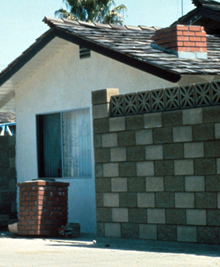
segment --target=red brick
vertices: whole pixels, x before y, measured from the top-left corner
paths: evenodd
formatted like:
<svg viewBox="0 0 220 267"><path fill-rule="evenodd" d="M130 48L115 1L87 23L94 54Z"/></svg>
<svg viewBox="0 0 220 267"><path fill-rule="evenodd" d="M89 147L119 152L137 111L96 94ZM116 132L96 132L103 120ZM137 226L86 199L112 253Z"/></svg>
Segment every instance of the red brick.
<svg viewBox="0 0 220 267"><path fill-rule="evenodd" d="M191 47L190 50L190 52L200 52L200 48L198 47Z"/></svg>
<svg viewBox="0 0 220 267"><path fill-rule="evenodd" d="M185 47L191 47L195 46L195 43L193 42L185 42L183 43Z"/></svg>
<svg viewBox="0 0 220 267"><path fill-rule="evenodd" d="M188 52L189 50L189 48L187 47L179 47L175 48L176 50L177 51L181 51Z"/></svg>
<svg viewBox="0 0 220 267"><path fill-rule="evenodd" d="M208 45L206 43L202 42L196 42L196 47L206 47Z"/></svg>
<svg viewBox="0 0 220 267"><path fill-rule="evenodd" d="M179 30L182 31L188 31L188 26L182 25L176 25L175 28L178 32Z"/></svg>
<svg viewBox="0 0 220 267"><path fill-rule="evenodd" d="M189 31L200 32L201 31L201 27L199 26L189 26Z"/></svg>
<svg viewBox="0 0 220 267"><path fill-rule="evenodd" d="M206 32L195 32L195 36L206 37Z"/></svg>
<svg viewBox="0 0 220 267"><path fill-rule="evenodd" d="M189 37L189 41L196 42L200 42L201 40L201 38L199 37Z"/></svg>
<svg viewBox="0 0 220 267"><path fill-rule="evenodd" d="M189 41L189 37L185 36L178 36L177 39L177 41Z"/></svg>
<svg viewBox="0 0 220 267"><path fill-rule="evenodd" d="M184 31L183 32L183 36L195 36L194 32Z"/></svg>

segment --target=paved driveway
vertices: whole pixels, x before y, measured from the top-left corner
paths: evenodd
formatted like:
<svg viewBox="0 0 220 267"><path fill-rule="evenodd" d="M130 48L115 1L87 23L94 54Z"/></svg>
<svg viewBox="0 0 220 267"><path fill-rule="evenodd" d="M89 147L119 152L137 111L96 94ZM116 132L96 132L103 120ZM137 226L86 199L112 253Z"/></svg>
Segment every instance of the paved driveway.
<svg viewBox="0 0 220 267"><path fill-rule="evenodd" d="M179 244L170 242L148 241L125 240L113 239L98 239L95 243L92 238L86 237L82 237L76 240L72 239L65 240L59 239L27 238L15 237L6 232L0 232L0 266L5 266L10 267L14 266L19 267L61 266L100 267L128 267L139 266L158 267L163 266L194 267L205 267L209 266L214 267L220 266L220 246L216 245Z"/></svg>

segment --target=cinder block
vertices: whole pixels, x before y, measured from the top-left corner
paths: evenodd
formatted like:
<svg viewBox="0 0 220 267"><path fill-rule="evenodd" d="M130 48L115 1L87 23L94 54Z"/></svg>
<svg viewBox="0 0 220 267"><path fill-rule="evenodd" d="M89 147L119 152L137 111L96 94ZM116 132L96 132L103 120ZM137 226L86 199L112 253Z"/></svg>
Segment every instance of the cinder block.
<svg viewBox="0 0 220 267"><path fill-rule="evenodd" d="M178 159L183 158L183 144L179 143L176 143L172 144L165 144L164 147L164 159Z"/></svg>
<svg viewBox="0 0 220 267"><path fill-rule="evenodd" d="M219 122L220 120L220 107L218 106L211 106L213 107L209 107L203 108L203 117L204 123Z"/></svg>
<svg viewBox="0 0 220 267"><path fill-rule="evenodd" d="M216 141L209 141L205 142L205 157L220 157L220 141L218 140L214 140Z"/></svg>
<svg viewBox="0 0 220 267"><path fill-rule="evenodd" d="M218 226L219 228L220 224L220 210L207 210L207 225L212 226Z"/></svg>
<svg viewBox="0 0 220 267"><path fill-rule="evenodd" d="M203 119L202 114L202 108L195 108L197 109L192 109L182 110L183 121L183 125L188 125L201 124Z"/></svg>
<svg viewBox="0 0 220 267"><path fill-rule="evenodd" d="M205 191L205 180L204 176L186 176L185 179L185 190L188 191L194 192L201 191Z"/></svg>
<svg viewBox="0 0 220 267"><path fill-rule="evenodd" d="M215 192L202 192L200 193L195 193L196 204L196 208L203 209L216 209L217 207L217 193Z"/></svg>
<svg viewBox="0 0 220 267"><path fill-rule="evenodd" d="M136 176L136 163L134 162L122 162L124 163L119 163L119 172L121 177L130 177L134 176L132 177Z"/></svg>
<svg viewBox="0 0 220 267"><path fill-rule="evenodd" d="M137 162L136 164L137 172L137 176L153 176L154 174L154 162L150 161L146 162Z"/></svg>
<svg viewBox="0 0 220 267"><path fill-rule="evenodd" d="M149 192L155 192L164 191L164 178L162 177L146 177L146 191Z"/></svg>
<svg viewBox="0 0 220 267"><path fill-rule="evenodd" d="M94 136L94 148L101 148L102 146L102 135L101 134L97 134L95 135Z"/></svg>
<svg viewBox="0 0 220 267"><path fill-rule="evenodd" d="M205 158L203 159L195 159L195 173L196 175L200 175L215 174L216 170L216 162L214 158Z"/></svg>
<svg viewBox="0 0 220 267"><path fill-rule="evenodd" d="M153 193L138 193L137 196L137 206L141 208L146 208L155 207L155 194Z"/></svg>
<svg viewBox="0 0 220 267"><path fill-rule="evenodd" d="M193 125L193 139L194 141L198 141L213 140L214 138L214 128L213 124L203 124L201 125Z"/></svg>
<svg viewBox="0 0 220 267"><path fill-rule="evenodd" d="M129 130L134 130L143 129L144 127L144 115L140 114L142 115L128 116L126 118L126 129Z"/></svg>
<svg viewBox="0 0 220 267"><path fill-rule="evenodd" d="M196 226L177 226L177 241L184 242L197 242L197 233Z"/></svg>
<svg viewBox="0 0 220 267"><path fill-rule="evenodd" d="M155 128L153 132L153 136L154 144L161 144L172 143L172 128Z"/></svg>
<svg viewBox="0 0 220 267"><path fill-rule="evenodd" d="M215 138L216 139L220 139L220 123L216 123L214 126Z"/></svg>
<svg viewBox="0 0 220 267"><path fill-rule="evenodd" d="M97 207L96 210L96 218L97 222L111 222L112 220L112 212L111 208L101 208Z"/></svg>
<svg viewBox="0 0 220 267"><path fill-rule="evenodd" d="M210 176L206 176L205 181L205 185L206 191L213 192L220 191L220 175L212 175Z"/></svg>
<svg viewBox="0 0 220 267"><path fill-rule="evenodd" d="M135 144L135 132L133 131L128 131L124 132L119 132L118 135L118 145L123 147L130 146L134 146Z"/></svg>
<svg viewBox="0 0 220 267"><path fill-rule="evenodd" d="M176 209L166 209L166 222L167 224L178 225L184 225L186 222L186 213L185 209L178 209L174 208Z"/></svg>
<svg viewBox="0 0 220 267"><path fill-rule="evenodd" d="M185 143L184 146L184 157L187 158L199 158L204 157L204 146L203 142L196 142L194 143Z"/></svg>
<svg viewBox="0 0 220 267"><path fill-rule="evenodd" d="M96 178L95 183L96 188L96 192L98 193L101 192L99 193L110 192L111 190L111 182L110 178Z"/></svg>
<svg viewBox="0 0 220 267"><path fill-rule="evenodd" d="M177 239L177 226L175 225L159 225L157 226L158 230L157 228L158 236L158 240L165 241L176 241Z"/></svg>
<svg viewBox="0 0 220 267"><path fill-rule="evenodd" d="M104 237L104 223L100 222L97 222L97 236L100 237Z"/></svg>
<svg viewBox="0 0 220 267"><path fill-rule="evenodd" d="M119 207L119 194L117 193L104 193L103 196L103 203L105 207Z"/></svg>
<svg viewBox="0 0 220 267"><path fill-rule="evenodd" d="M99 207L103 207L103 194L101 193L96 193L96 206Z"/></svg>
<svg viewBox="0 0 220 267"><path fill-rule="evenodd" d="M121 236L121 228L120 223L105 223L105 237L120 238Z"/></svg>
<svg viewBox="0 0 220 267"><path fill-rule="evenodd" d="M155 194L156 198L156 208L171 208L175 206L175 204L174 193L166 192L158 192Z"/></svg>
<svg viewBox="0 0 220 267"><path fill-rule="evenodd" d="M165 191L172 192L180 192L184 191L184 178L181 176L166 176L165 179Z"/></svg>
<svg viewBox="0 0 220 267"><path fill-rule="evenodd" d="M110 152L108 148L98 148L96 149L95 150L95 161L96 163L100 163L109 162L110 160Z"/></svg>
<svg viewBox="0 0 220 267"><path fill-rule="evenodd" d="M112 117L114 118L109 118L109 132L112 132L125 131L126 128L125 123L125 117Z"/></svg>
<svg viewBox="0 0 220 267"><path fill-rule="evenodd" d="M157 224L165 224L165 209L147 209L147 221L148 223Z"/></svg>
<svg viewBox="0 0 220 267"><path fill-rule="evenodd" d="M128 222L129 220L128 213L128 209L126 208L113 208L112 211L112 221L115 222Z"/></svg>
<svg viewBox="0 0 220 267"><path fill-rule="evenodd" d="M206 210L198 209L189 209L187 210L186 211L186 223L190 225L206 225Z"/></svg>
<svg viewBox="0 0 220 267"><path fill-rule="evenodd" d="M126 192L127 190L127 178L112 178L111 181L111 191L114 192Z"/></svg>
<svg viewBox="0 0 220 267"><path fill-rule="evenodd" d="M151 128L162 127L162 117L161 113L151 113L149 114L144 114L144 128Z"/></svg>
<svg viewBox="0 0 220 267"><path fill-rule="evenodd" d="M137 207L137 194L135 193L120 193L119 196L119 206L122 207L129 208L127 207L132 208Z"/></svg>
<svg viewBox="0 0 220 267"><path fill-rule="evenodd" d="M195 206L195 202L194 193L175 193L175 207L178 208L194 208Z"/></svg>
<svg viewBox="0 0 220 267"><path fill-rule="evenodd" d="M145 178L143 177L130 177L132 178L128 178L128 191L131 192L145 192L146 190L146 185Z"/></svg>
<svg viewBox="0 0 220 267"><path fill-rule="evenodd" d="M185 142L192 141L192 126L183 126L179 127L174 127L173 130L173 141L176 142Z"/></svg>
<svg viewBox="0 0 220 267"><path fill-rule="evenodd" d="M217 174L220 174L220 158L218 158L216 159L217 169Z"/></svg>
<svg viewBox="0 0 220 267"><path fill-rule="evenodd" d="M107 163L103 164L103 176L106 177L118 177L119 175L119 168L118 163Z"/></svg>
<svg viewBox="0 0 220 267"><path fill-rule="evenodd" d="M194 164L193 160L189 160L188 159L184 160L175 160L174 163L174 171L175 175L193 175L194 173Z"/></svg>
<svg viewBox="0 0 220 267"><path fill-rule="evenodd" d="M111 148L110 151L110 156L111 162L117 162L126 161L126 148L122 147L118 147L116 148Z"/></svg>
<svg viewBox="0 0 220 267"><path fill-rule="evenodd" d="M155 225L140 224L139 227L139 237L140 239L153 240L157 240L157 226Z"/></svg>
<svg viewBox="0 0 220 267"><path fill-rule="evenodd" d="M153 134L152 129L149 129L145 130L140 130L135 132L136 145L144 145L153 144Z"/></svg>
<svg viewBox="0 0 220 267"><path fill-rule="evenodd" d="M146 160L150 160L163 159L163 146L161 145L152 145L150 146L146 146L145 149L145 158Z"/></svg>
<svg viewBox="0 0 220 267"><path fill-rule="evenodd" d="M163 127L168 127L181 126L182 124L182 110L172 110L174 111L163 112L162 115Z"/></svg>
<svg viewBox="0 0 220 267"><path fill-rule="evenodd" d="M174 173L174 164L173 160L161 160L159 161L155 161L155 174L156 176L169 175L173 175Z"/></svg>
<svg viewBox="0 0 220 267"><path fill-rule="evenodd" d="M127 160L130 161L139 161L144 160L145 156L145 150L144 146L133 146L131 147L127 147Z"/></svg>
<svg viewBox="0 0 220 267"><path fill-rule="evenodd" d="M133 209L129 209L129 222L132 223L146 223L147 221L147 213L146 209L142 208L131 208Z"/></svg>
<svg viewBox="0 0 220 267"><path fill-rule="evenodd" d="M107 118L102 118L98 119L94 119L93 122L93 130L94 134L101 133L105 133L109 132L109 119Z"/></svg>
<svg viewBox="0 0 220 267"><path fill-rule="evenodd" d="M138 239L139 235L139 225L135 223L122 223L121 226L122 235L120 236L123 238Z"/></svg>
<svg viewBox="0 0 220 267"><path fill-rule="evenodd" d="M203 226L199 226L198 229L198 243L215 244L217 244L219 241L219 228L217 227L211 227Z"/></svg>
<svg viewBox="0 0 220 267"><path fill-rule="evenodd" d="M98 177L102 177L103 175L103 165L101 164L97 164L96 162L95 167L95 177L97 178Z"/></svg>
<svg viewBox="0 0 220 267"><path fill-rule="evenodd" d="M107 134L103 134L102 137L102 147L116 147L118 145L117 134L115 133L111 133Z"/></svg>
<svg viewBox="0 0 220 267"><path fill-rule="evenodd" d="M104 104L110 102L111 97L115 95L118 95L119 93L119 89L115 88L108 88L106 89L99 90L93 91L92 92L92 101L93 105L102 104Z"/></svg>
<svg viewBox="0 0 220 267"><path fill-rule="evenodd" d="M93 119L104 118L108 118L110 115L110 108L109 110L110 106L108 102L107 104L95 105L92 107Z"/></svg>
<svg viewBox="0 0 220 267"><path fill-rule="evenodd" d="M220 192L218 192L217 195L217 201L218 209L220 209Z"/></svg>

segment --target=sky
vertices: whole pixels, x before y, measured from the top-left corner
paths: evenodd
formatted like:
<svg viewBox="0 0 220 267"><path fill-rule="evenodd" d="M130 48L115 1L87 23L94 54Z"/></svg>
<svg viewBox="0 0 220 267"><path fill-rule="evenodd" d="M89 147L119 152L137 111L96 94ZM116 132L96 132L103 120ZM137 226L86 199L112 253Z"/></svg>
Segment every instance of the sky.
<svg viewBox="0 0 220 267"><path fill-rule="evenodd" d="M21 0L0 0L1 5L0 14L0 71L4 68L17 57L33 43L34 43L36 39L50 28L41 21L45 16L54 17L54 12L58 9L65 6L62 0L31 0L27 1ZM141 25L166 27L168 26L182 16L182 2L183 4L183 15L196 7L192 4L192 0L115 0L116 5L123 4L128 8L125 17L124 24L136 26Z"/></svg>

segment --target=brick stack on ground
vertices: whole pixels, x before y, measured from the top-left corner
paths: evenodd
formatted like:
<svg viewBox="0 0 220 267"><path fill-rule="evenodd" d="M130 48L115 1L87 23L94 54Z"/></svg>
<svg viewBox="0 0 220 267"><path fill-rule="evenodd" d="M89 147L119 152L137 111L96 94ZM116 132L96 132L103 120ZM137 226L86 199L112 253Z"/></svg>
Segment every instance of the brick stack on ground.
<svg viewBox="0 0 220 267"><path fill-rule="evenodd" d="M38 180L40 181L33 181L21 183L18 184L19 188L19 217L18 228L19 234L24 235L58 236L58 229L62 226L67 224L68 218L68 188L69 184L60 182L46 181Z"/></svg>
<svg viewBox="0 0 220 267"><path fill-rule="evenodd" d="M110 96L119 94L117 89L93 91L93 117L95 160L95 172L97 215L97 236L147 239L156 240L206 243L220 243L220 106L196 108L128 116L116 117L109 117L109 108Z"/></svg>

